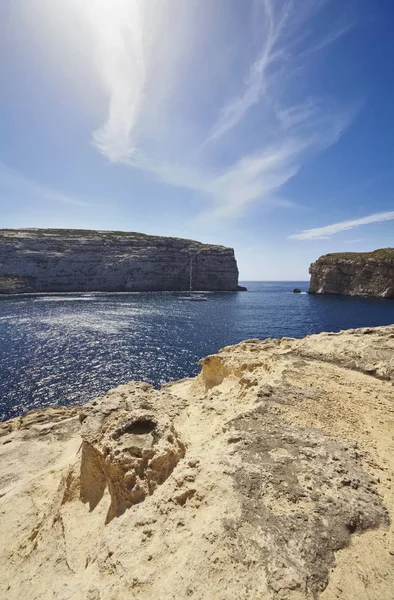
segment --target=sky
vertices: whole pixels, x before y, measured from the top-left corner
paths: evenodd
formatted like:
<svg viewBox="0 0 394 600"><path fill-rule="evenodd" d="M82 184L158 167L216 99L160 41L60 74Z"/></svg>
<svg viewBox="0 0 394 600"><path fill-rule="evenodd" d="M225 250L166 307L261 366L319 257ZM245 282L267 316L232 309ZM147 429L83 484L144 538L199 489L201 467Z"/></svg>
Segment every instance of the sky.
<svg viewBox="0 0 394 600"><path fill-rule="evenodd" d="M309 264L327 252L366 251L394 245L394 194L393 43L394 2L388 0L175 0L14 0L0 3L0 228L43 227L121 230L182 237L234 247L241 280L307 280Z"/></svg>

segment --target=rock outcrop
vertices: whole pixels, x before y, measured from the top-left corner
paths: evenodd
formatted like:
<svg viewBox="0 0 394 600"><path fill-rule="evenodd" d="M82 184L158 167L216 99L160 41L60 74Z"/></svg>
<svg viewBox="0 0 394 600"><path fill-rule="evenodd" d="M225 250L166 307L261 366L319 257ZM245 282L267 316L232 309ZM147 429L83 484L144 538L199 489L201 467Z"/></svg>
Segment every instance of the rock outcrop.
<svg viewBox="0 0 394 600"><path fill-rule="evenodd" d="M189 289L190 261L192 261L192 286L194 290L237 290L238 271L233 249L221 246L209 245L189 240L145 235L137 233L80 230L32 229L0 230L0 294L47 292L126 291L172 291Z"/></svg>
<svg viewBox="0 0 394 600"><path fill-rule="evenodd" d="M321 257L315 262L311 264L309 271L311 275L309 293L320 294L335 294L369 296L394 298L394 249L387 248L371 252L359 253L354 252L328 254Z"/></svg>
<svg viewBox="0 0 394 600"><path fill-rule="evenodd" d="M249 340L201 360L202 372L198 377L168 384L159 391L144 383L125 384L82 407L55 407L34 411L0 425L0 597L10 600L103 600L195 598L199 600L313 600L392 600L394 587L394 533L392 523L394 511L394 326L317 335L302 339Z"/></svg>

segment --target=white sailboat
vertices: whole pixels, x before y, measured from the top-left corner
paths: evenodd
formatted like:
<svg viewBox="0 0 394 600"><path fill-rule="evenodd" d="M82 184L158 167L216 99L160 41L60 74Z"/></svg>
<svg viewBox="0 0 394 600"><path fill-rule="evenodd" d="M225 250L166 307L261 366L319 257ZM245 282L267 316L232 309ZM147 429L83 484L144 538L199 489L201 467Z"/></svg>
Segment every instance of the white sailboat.
<svg viewBox="0 0 394 600"><path fill-rule="evenodd" d="M193 301L197 302L200 301L207 301L208 299L207 297L200 295L193 295L192 292L192 259L193 257L191 255L190 259L190 263L189 282L189 296L182 296L179 298L180 300Z"/></svg>

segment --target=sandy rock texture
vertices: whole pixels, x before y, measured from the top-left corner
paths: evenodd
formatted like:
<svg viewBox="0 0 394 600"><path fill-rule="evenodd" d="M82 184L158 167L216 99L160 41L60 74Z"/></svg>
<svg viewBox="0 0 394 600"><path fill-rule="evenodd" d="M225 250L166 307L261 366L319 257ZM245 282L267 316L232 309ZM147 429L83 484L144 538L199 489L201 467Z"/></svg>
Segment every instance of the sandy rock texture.
<svg viewBox="0 0 394 600"><path fill-rule="evenodd" d="M188 290L190 278L190 262L192 258L192 287L196 290L237 290L238 271L233 249L220 246L210 245L184 239L153 236L137 233L109 231L38 229L4 230L0 231L0 294L48 292L125 291L165 291Z"/></svg>
<svg viewBox="0 0 394 600"><path fill-rule="evenodd" d="M198 377L171 383L158 390L144 383L125 384L82 407L52 407L0 424L0 597L9 600L106 600L147 599L298 600L393 600L394 588L394 326L315 335L302 339L249 340L201 360L202 370Z"/></svg>
<svg viewBox="0 0 394 600"><path fill-rule="evenodd" d="M388 248L364 253L337 253L324 255L311 265L309 271L311 276L309 292L319 294L335 294L369 296L394 298L394 249Z"/></svg>

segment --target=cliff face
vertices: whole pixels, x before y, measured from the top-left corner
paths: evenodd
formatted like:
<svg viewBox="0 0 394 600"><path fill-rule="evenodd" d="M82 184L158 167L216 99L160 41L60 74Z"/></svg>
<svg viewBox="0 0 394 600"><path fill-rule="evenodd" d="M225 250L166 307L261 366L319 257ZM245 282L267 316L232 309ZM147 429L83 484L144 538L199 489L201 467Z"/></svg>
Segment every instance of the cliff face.
<svg viewBox="0 0 394 600"><path fill-rule="evenodd" d="M103 291L171 291L189 289L190 257L192 257L192 286L194 290L236 290L238 281L238 271L233 249L220 246L208 245L189 240L152 236L136 233L80 230L26 230L0 230L0 293Z"/></svg>
<svg viewBox="0 0 394 600"><path fill-rule="evenodd" d="M385 297L390 298L394 297L394 249L388 248L365 253L338 253L324 255L311 265L309 271L311 275L309 292L319 294L336 294L370 296Z"/></svg>
<svg viewBox="0 0 394 600"><path fill-rule="evenodd" d="M144 382L124 385L81 407L52 407L0 424L0 597L9 600L125 600L132 599L265 600L392 600L394 585L394 445L394 326L311 336L304 339L249 340L201 360L202 372L198 377L169 384L157 391Z"/></svg>

